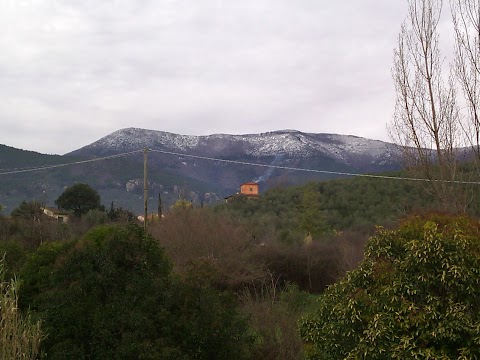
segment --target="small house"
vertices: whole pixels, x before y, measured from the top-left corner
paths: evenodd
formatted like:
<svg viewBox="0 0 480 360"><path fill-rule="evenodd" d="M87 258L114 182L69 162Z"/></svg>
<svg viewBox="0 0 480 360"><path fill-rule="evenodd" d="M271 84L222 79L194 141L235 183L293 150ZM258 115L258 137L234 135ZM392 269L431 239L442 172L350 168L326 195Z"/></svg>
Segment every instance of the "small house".
<svg viewBox="0 0 480 360"><path fill-rule="evenodd" d="M258 198L260 194L259 193L259 184L254 182L248 182L240 185L240 192L239 192L234 195L229 196L225 198L226 202L229 202L240 196L243 196L249 198Z"/></svg>
<svg viewBox="0 0 480 360"><path fill-rule="evenodd" d="M240 185L240 194L243 195L255 197L258 197L259 195L259 184L255 182L248 182Z"/></svg>
<svg viewBox="0 0 480 360"><path fill-rule="evenodd" d="M46 208L42 208L44 214L48 216L48 217L55 218L58 222L67 223L68 221L69 213L59 210L55 208L45 207Z"/></svg>

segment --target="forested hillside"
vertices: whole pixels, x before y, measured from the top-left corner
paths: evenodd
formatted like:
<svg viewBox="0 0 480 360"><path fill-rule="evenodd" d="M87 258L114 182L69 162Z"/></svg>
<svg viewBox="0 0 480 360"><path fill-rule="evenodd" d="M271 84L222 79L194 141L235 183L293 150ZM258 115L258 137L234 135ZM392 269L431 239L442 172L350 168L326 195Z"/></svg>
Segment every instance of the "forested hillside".
<svg viewBox="0 0 480 360"><path fill-rule="evenodd" d="M241 219L261 234L273 229L278 231L280 238L289 243L300 241L308 234L316 238L347 230L368 231L376 225L382 225L387 226L395 223L403 216L417 212L426 212L431 209L435 209L437 204L434 198L425 191L421 182L404 180L359 177L355 178L331 180L323 182L313 182L303 186L279 188L271 189L258 198L249 198L242 196L235 196L230 202L217 206L216 211L224 211L234 217ZM395 173L390 176L402 176L402 173ZM472 203L472 213L474 208Z"/></svg>

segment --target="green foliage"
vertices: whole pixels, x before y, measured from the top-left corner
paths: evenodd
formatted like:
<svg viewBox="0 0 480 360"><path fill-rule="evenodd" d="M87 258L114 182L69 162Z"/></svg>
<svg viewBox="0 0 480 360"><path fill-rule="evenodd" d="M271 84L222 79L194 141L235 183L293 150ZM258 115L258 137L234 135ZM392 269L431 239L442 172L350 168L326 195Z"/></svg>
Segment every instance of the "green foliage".
<svg viewBox="0 0 480 360"><path fill-rule="evenodd" d="M419 209L426 210L436 207L433 199L425 193L418 183L412 182L364 178L339 179L293 187L272 189L268 191L254 201L250 201L244 197L236 197L231 202L217 206L216 210L225 212L231 216L242 219L252 230L259 237L274 230L286 244L302 242L307 234L311 235L314 240L327 236L337 230L354 229L363 232L379 224L386 225L396 222L398 218Z"/></svg>
<svg viewBox="0 0 480 360"><path fill-rule="evenodd" d="M17 305L19 283L16 279L7 280L4 261L0 258L0 359L36 359L39 352L39 347L43 337L39 321L33 321L29 313L22 314Z"/></svg>
<svg viewBox="0 0 480 360"><path fill-rule="evenodd" d="M100 195L92 188L87 184L83 184L79 183L67 188L60 196L55 202L55 203L60 209L73 211L76 216L80 216L87 213L89 211L95 209L102 209L102 206L100 202Z"/></svg>
<svg viewBox="0 0 480 360"><path fill-rule="evenodd" d="M20 299L22 308L31 308L44 322L44 326L49 335L42 346L43 352L50 359L213 359L247 358L248 342L246 321L237 313L235 301L232 297L211 287L204 276L195 278L204 282L188 279L181 281L171 277L171 265L163 251L152 237L146 236L140 226L131 225L109 225L96 228L79 241L68 243L51 243L43 245L29 257L21 274L24 283Z"/></svg>
<svg viewBox="0 0 480 360"><path fill-rule="evenodd" d="M171 206L172 211L183 211L188 210L193 208L193 206L192 202L189 201L184 199L179 199Z"/></svg>
<svg viewBox="0 0 480 360"><path fill-rule="evenodd" d="M174 333L182 339L185 352L190 359L206 360L213 359L221 360L240 359L249 359L254 339L249 333L247 318L243 316L239 312L234 294L227 291L219 291L214 288L214 282L217 277L216 270L207 260L194 263L190 268L182 282L176 282L174 287L175 299L172 310L176 315L173 323Z"/></svg>
<svg viewBox="0 0 480 360"><path fill-rule="evenodd" d="M242 305L242 311L249 316L255 340L255 345L253 349L252 359L275 359L292 360L301 359L303 354L302 343L298 332L297 325L298 320L314 305L314 297L307 293L299 290L298 287L292 284L288 284L283 288L278 287L273 280L271 285L266 285L261 288L250 291L245 291L241 297Z"/></svg>
<svg viewBox="0 0 480 360"><path fill-rule="evenodd" d="M44 344L43 349L50 359L64 359L66 354L77 359L151 358L152 354L160 354L166 314L161 310L165 305L168 294L170 265L162 251L151 237L145 238L142 229L133 225L128 227L105 226L93 230L80 241L74 244L48 244L39 248L28 261L22 274L25 283L22 304L28 305L44 319L45 328L49 335Z"/></svg>
<svg viewBox="0 0 480 360"><path fill-rule="evenodd" d="M315 189L314 184L309 184L303 188L303 193L301 197L300 218L300 228L304 231L307 236L317 237L328 232L328 227L322 214L320 193Z"/></svg>
<svg viewBox="0 0 480 360"><path fill-rule="evenodd" d="M9 279L14 278L15 274L18 274L23 264L26 259L26 252L23 246L17 242L13 241L0 241L0 258L4 257L3 258L4 268L3 270L4 278L8 280Z"/></svg>
<svg viewBox="0 0 480 360"><path fill-rule="evenodd" d="M22 201L20 205L11 212L11 216L14 218L20 218L26 220L39 220L42 215L43 215L42 204L36 201Z"/></svg>
<svg viewBox="0 0 480 360"><path fill-rule="evenodd" d="M329 288L321 297L316 312L301 321L301 335L306 344L309 359L477 359L480 352L480 235L479 225L464 217L450 218L446 216L432 215L426 218L417 217L404 222L398 231L379 230L377 235L370 239L364 260L358 269L349 273L345 279Z"/></svg>
<svg viewBox="0 0 480 360"><path fill-rule="evenodd" d="M90 228L101 225L103 225L108 222L109 218L108 219L108 215L105 211L97 209L92 209L87 212L82 218L82 219L88 226Z"/></svg>
<svg viewBox="0 0 480 360"><path fill-rule="evenodd" d="M47 290L51 285L52 281L51 277L55 269L55 265L56 259L61 257L65 253L69 251L74 244L73 242L52 242L42 244L36 251L30 254L21 270L20 278L22 279L22 290L20 293L19 303L22 308L30 308L35 309L42 305L36 303L41 301L41 292Z"/></svg>

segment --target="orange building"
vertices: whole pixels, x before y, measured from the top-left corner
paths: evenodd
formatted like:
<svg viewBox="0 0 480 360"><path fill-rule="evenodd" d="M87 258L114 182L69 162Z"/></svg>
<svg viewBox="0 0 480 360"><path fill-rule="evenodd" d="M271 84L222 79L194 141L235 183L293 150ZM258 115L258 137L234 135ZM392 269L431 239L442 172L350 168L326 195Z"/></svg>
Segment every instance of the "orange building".
<svg viewBox="0 0 480 360"><path fill-rule="evenodd" d="M241 184L240 187L240 194L250 196L259 196L259 184L254 182L246 182L248 183Z"/></svg>

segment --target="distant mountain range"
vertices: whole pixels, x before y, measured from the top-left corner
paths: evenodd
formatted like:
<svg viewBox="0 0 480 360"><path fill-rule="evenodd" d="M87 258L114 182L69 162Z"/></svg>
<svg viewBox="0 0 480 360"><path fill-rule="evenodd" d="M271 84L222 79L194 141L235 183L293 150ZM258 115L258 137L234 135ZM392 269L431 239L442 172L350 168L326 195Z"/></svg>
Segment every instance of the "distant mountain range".
<svg viewBox="0 0 480 360"><path fill-rule="evenodd" d="M262 191L272 186L300 184L310 180L321 180L334 178L340 175L314 173L259 167L239 163L254 163L291 168L300 168L345 173L373 173L399 169L399 150L396 145L380 141L345 135L305 133L293 130L285 130L259 134L239 135L218 134L206 136L194 136L134 128L127 128L115 132L93 143L63 156L46 155L0 146L0 173L12 168L33 167L77 161L136 151L146 148L153 150L148 153L149 183L153 211L159 192L168 204L182 197L198 202L213 202L237 191L240 184L249 181L259 181ZM0 175L0 203L8 205L9 210L22 200L36 199L51 204L64 188L76 182L87 182L98 190L106 204L112 201L119 205L141 213L143 204L140 200L143 193L143 155L139 152L125 157L43 171ZM231 163L210 160L213 158L234 161Z"/></svg>
<svg viewBox="0 0 480 360"><path fill-rule="evenodd" d="M397 167L398 147L394 144L347 135L323 134L305 133L293 130L277 131L259 134L239 135L217 134L205 136L180 135L166 132L134 128L127 128L115 132L91 144L72 152L66 155L102 156L148 148L172 151L209 157L258 158L281 156L288 158L306 158L318 156L328 157L340 164L351 166L370 171L384 170L386 168Z"/></svg>

